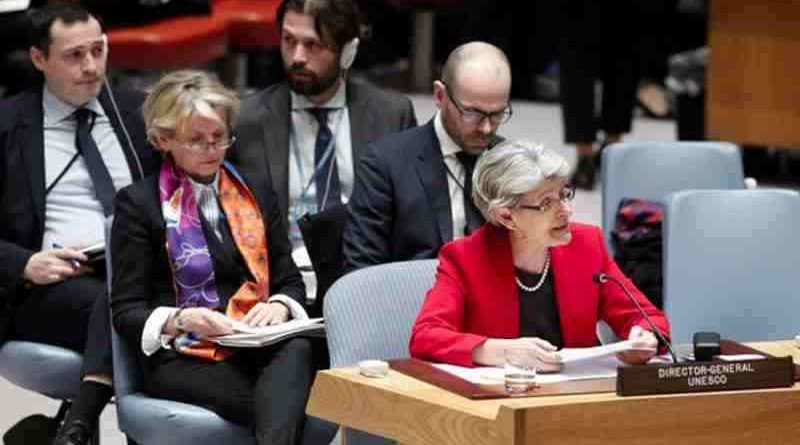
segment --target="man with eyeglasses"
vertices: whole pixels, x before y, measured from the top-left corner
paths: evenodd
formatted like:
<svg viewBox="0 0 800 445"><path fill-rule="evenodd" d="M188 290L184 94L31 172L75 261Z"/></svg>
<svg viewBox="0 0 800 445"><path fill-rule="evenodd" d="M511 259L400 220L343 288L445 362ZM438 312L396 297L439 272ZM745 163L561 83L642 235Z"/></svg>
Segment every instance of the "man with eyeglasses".
<svg viewBox="0 0 800 445"><path fill-rule="evenodd" d="M438 111L434 118L425 125L390 136L371 145L359 164L343 240L345 270L349 271L375 264L415 259L435 258L442 245L456 238L468 235L484 223L483 217L471 201L472 173L477 157L500 140L496 133L500 125L513 115L509 97L511 82L510 68L506 55L498 48L485 42L471 42L453 49L443 68L441 79L433 83L434 101Z"/></svg>

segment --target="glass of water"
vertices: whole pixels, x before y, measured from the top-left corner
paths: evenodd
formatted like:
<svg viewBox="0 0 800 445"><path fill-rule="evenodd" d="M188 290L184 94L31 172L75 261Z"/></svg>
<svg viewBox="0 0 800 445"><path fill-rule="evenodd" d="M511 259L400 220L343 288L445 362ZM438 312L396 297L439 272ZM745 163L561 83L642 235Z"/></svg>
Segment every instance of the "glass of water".
<svg viewBox="0 0 800 445"><path fill-rule="evenodd" d="M509 348L505 350L504 375L504 379L506 391L511 394L523 395L535 387L536 377L537 373L536 366L536 358L532 350L528 348Z"/></svg>

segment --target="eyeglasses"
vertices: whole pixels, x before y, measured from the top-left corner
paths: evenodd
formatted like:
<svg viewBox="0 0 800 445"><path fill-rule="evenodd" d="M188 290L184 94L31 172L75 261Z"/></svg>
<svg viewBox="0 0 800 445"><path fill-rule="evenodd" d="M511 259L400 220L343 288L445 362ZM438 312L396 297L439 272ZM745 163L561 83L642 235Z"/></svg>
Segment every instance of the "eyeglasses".
<svg viewBox="0 0 800 445"><path fill-rule="evenodd" d="M551 209L555 205L555 201L552 197L547 197L539 205L518 205L518 208L538 211L544 213ZM570 184L571 185L565 185L559 192L558 201L565 203L572 201L575 196L575 186Z"/></svg>
<svg viewBox="0 0 800 445"><path fill-rule="evenodd" d="M444 84L446 93L449 99L460 113L463 121L468 124L473 125L480 124L484 119L488 118L493 125L498 125L507 122L513 114L513 111L510 103L502 110L494 112L488 112L472 108L467 108L453 97L449 87L446 83L442 82Z"/></svg>
<svg viewBox="0 0 800 445"><path fill-rule="evenodd" d="M221 139L209 142L207 141L185 142L176 140L178 143L189 150L200 153L201 152L216 150L225 150L231 147L236 141L236 137L233 136L227 139Z"/></svg>

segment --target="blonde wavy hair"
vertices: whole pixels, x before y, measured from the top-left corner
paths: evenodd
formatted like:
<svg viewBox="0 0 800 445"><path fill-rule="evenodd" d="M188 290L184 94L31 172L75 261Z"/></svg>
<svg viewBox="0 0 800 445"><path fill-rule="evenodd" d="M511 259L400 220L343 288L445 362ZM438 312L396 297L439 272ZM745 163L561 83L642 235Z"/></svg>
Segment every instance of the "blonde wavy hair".
<svg viewBox="0 0 800 445"><path fill-rule="evenodd" d="M185 130L191 117L198 115L218 121L227 128L230 134L238 115L240 101L234 92L226 88L216 79L207 73L196 70L181 70L166 74L157 82L143 104L143 115L148 140L158 149L157 138L165 132L181 133ZM222 109L225 120L221 121L216 111Z"/></svg>

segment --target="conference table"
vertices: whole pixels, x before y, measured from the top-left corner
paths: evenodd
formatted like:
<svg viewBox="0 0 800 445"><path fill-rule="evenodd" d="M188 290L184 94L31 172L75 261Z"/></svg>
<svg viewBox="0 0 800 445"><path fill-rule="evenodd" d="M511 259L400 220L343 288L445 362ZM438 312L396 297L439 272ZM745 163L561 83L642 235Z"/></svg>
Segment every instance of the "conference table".
<svg viewBox="0 0 800 445"><path fill-rule="evenodd" d="M767 443L776 444L798 443L800 439L800 382L788 388L629 397L619 397L614 392L477 400L469 399L391 369L385 378L369 378L360 375L356 366L322 371L317 374L306 410L308 414L334 422L345 428L353 428L395 440L401 444L437 445L458 444L603 444L610 443L663 444L756 444ZM800 351L794 341L753 342L746 345L775 356L792 356L795 363L800 363Z"/></svg>

